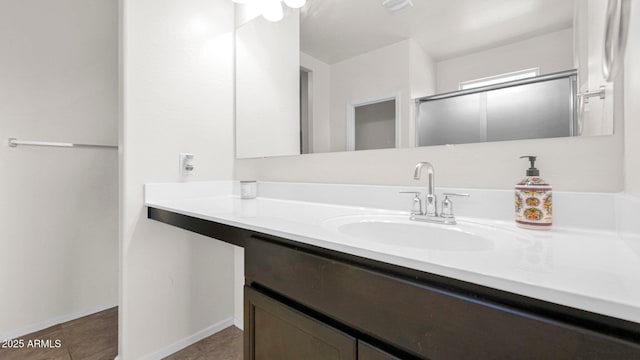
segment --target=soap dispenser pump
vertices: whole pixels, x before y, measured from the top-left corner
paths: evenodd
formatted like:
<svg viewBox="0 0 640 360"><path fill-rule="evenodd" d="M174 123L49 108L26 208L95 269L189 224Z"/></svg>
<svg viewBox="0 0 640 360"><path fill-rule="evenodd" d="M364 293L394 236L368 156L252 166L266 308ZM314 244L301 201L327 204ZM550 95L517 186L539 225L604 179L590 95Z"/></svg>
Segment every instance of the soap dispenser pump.
<svg viewBox="0 0 640 360"><path fill-rule="evenodd" d="M542 179L539 171L535 166L536 156L530 155L520 157L527 158L530 162L531 166L526 172L526 177L519 182L515 187L515 205L516 223L519 227L537 230L549 230L552 225L552 186Z"/></svg>

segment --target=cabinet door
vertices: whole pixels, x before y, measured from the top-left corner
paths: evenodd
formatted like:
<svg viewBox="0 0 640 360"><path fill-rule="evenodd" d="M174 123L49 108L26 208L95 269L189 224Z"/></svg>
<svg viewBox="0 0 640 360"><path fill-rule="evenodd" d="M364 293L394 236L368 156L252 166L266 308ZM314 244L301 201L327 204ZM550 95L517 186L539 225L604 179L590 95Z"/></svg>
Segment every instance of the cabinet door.
<svg viewBox="0 0 640 360"><path fill-rule="evenodd" d="M400 359L385 352L369 344L359 340L358 343L358 360L400 360Z"/></svg>
<svg viewBox="0 0 640 360"><path fill-rule="evenodd" d="M356 340L338 330L305 315L245 285L245 359L250 360L350 360L356 359Z"/></svg>

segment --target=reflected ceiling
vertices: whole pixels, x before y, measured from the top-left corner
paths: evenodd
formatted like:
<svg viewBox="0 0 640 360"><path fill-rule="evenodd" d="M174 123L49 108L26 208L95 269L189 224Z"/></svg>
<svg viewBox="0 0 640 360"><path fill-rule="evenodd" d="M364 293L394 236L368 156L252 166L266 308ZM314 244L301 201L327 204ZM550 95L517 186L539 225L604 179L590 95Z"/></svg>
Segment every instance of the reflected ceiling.
<svg viewBox="0 0 640 360"><path fill-rule="evenodd" d="M410 38L417 40L436 61L442 60L518 41L538 35L571 27L574 9L574 0L413 0L414 6L392 14L382 7L382 0L309 0L301 13L301 51L330 64Z"/></svg>

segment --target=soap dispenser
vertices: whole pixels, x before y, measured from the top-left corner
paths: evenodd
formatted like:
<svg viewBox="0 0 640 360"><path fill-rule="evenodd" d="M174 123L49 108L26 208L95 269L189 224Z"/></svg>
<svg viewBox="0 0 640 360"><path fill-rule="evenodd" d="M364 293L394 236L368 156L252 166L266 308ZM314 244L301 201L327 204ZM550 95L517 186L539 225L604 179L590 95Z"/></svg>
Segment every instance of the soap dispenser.
<svg viewBox="0 0 640 360"><path fill-rule="evenodd" d="M519 227L537 230L547 230L551 229L552 223L552 187L539 176L540 172L535 166L536 156L527 155L520 158L527 158L530 162L531 166L526 172L526 177L519 182L515 187L515 205L516 223Z"/></svg>

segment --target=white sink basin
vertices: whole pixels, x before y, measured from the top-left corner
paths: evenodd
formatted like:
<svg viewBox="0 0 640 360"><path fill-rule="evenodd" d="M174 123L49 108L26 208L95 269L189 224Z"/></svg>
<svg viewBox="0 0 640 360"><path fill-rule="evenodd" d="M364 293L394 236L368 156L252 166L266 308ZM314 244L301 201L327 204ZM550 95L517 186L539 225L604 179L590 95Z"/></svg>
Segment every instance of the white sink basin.
<svg viewBox="0 0 640 360"><path fill-rule="evenodd" d="M458 221L458 225L446 225L408 220L408 216L400 215L357 215L332 218L324 222L323 226L328 229L359 240L393 246L426 250L445 251L485 251L494 249L497 240L506 236L513 237L513 232L496 228L491 226L462 221Z"/></svg>

